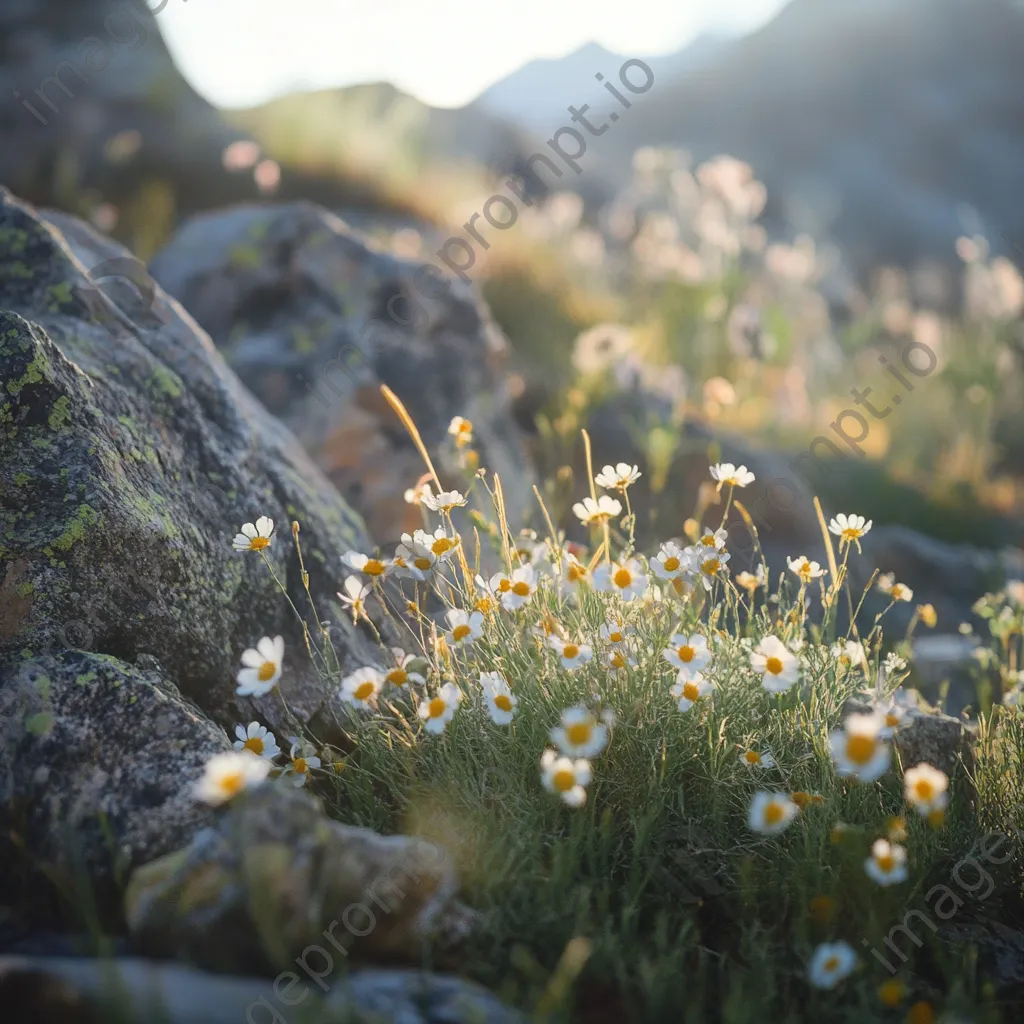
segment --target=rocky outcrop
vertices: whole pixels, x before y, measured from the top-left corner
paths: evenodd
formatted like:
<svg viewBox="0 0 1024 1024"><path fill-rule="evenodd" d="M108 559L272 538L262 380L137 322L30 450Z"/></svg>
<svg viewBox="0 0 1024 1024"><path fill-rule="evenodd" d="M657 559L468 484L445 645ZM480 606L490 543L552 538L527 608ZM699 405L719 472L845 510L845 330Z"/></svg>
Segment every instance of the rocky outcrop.
<svg viewBox="0 0 1024 1024"><path fill-rule="evenodd" d="M287 969L304 951L319 950L319 959L364 960L385 957L415 959L426 937L450 947L466 936L474 916L455 901L456 877L447 853L435 843L418 837L386 836L326 819L314 800L286 784L272 783L238 797L190 845L135 872L126 895L128 924L140 950L153 957L174 957L217 971L262 973Z"/></svg>
<svg viewBox="0 0 1024 1024"><path fill-rule="evenodd" d="M10 907L23 901L22 880L41 869L64 892L74 891L77 875L88 877L94 906L107 907L117 898L117 878L134 867L171 850L210 819L190 790L208 758L230 747L226 735L180 695L158 668L140 670L108 656L67 650L27 659L0 658L0 677L9 713L0 717L0 832L18 853L4 856L5 870L0 875L0 901ZM37 926L41 917L40 900L33 913Z"/></svg>
<svg viewBox="0 0 1024 1024"><path fill-rule="evenodd" d="M0 999L10 1020L47 1024L106 1024L115 1020L125 1024L242 1024L285 1024L312 1019L323 1024L370 1024L387 1021L409 1024L518 1024L524 1019L477 985L454 977L411 970L360 970L329 977L331 992L325 996L310 976L287 973L275 980L215 975L178 965L123 958L107 961L76 958L0 957Z"/></svg>
<svg viewBox="0 0 1024 1024"><path fill-rule="evenodd" d="M368 641L352 627L336 598L344 550L368 546L363 526L291 435L252 398L188 315L156 288L150 309L121 309L89 279L88 268L129 255L70 216L51 215L49 220L5 192L0 195L0 554L4 574L0 584L0 652L32 660L64 648L77 648L134 663L142 655L155 657L165 678L224 727L255 717L273 722L282 713L276 698L238 699L234 691L239 655L264 635L285 637L283 691L298 715L308 720L325 710L325 688L307 655L301 627L259 554L233 552L230 540L242 523L266 514L278 523L277 535L264 554L295 606L310 611L288 523L298 519L318 618L331 621L332 639L343 661L365 664L374 660Z"/></svg>
<svg viewBox="0 0 1024 1024"><path fill-rule="evenodd" d="M419 511L406 505L402 495L424 472L421 458L378 389L385 382L406 404L436 462L444 483L465 490L471 474L460 471L446 430L456 414L472 420L480 465L501 475L510 521L517 526L532 501L533 473L511 413L506 370L507 342L474 292L431 267L398 259L373 249L338 218L308 203L273 207L245 206L193 219L150 264L153 275L207 330L243 381L294 432L353 507L362 513L378 541L396 541L402 532L420 525Z"/></svg>

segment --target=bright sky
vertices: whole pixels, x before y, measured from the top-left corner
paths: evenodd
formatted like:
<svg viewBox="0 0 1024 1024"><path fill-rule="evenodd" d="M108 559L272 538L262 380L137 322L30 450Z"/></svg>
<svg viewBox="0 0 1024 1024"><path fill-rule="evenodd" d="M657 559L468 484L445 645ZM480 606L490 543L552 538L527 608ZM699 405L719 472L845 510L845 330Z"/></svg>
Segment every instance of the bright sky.
<svg viewBox="0 0 1024 1024"><path fill-rule="evenodd" d="M746 30L765 22L786 0L515 0L511 4L495 0L169 0L157 19L180 67L194 86L215 104L226 107L248 106L285 92L384 80L436 106L462 106L491 84L533 58L562 56L593 39L615 52L638 56L673 52L706 29Z"/></svg>

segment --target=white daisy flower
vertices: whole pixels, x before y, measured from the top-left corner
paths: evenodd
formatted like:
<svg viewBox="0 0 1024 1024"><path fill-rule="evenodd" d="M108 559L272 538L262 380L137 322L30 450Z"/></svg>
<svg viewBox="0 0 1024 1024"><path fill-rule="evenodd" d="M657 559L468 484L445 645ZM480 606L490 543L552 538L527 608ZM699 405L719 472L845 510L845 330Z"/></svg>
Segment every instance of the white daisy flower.
<svg viewBox="0 0 1024 1024"><path fill-rule="evenodd" d="M245 750L268 760L273 760L281 752L273 733L256 721L252 721L247 726L237 725L235 729L236 740L233 745L235 750L241 751Z"/></svg>
<svg viewBox="0 0 1024 1024"><path fill-rule="evenodd" d="M737 467L730 463L719 463L710 467L710 474L718 483L718 491L724 485L743 488L747 486L755 480L755 475L743 465Z"/></svg>
<svg viewBox="0 0 1024 1024"><path fill-rule="evenodd" d="M587 565L581 562L572 553L566 553L562 562L560 576L560 589L574 592L582 584L588 581L590 573Z"/></svg>
<svg viewBox="0 0 1024 1024"><path fill-rule="evenodd" d="M738 574L735 578L735 582L740 586L752 593L756 589L764 585L766 579L764 566L763 563L757 566L754 574L744 571Z"/></svg>
<svg viewBox="0 0 1024 1024"><path fill-rule="evenodd" d="M862 644L856 641L848 640L835 642L830 649L832 656L845 667L854 668L858 667L866 661Z"/></svg>
<svg viewBox="0 0 1024 1024"><path fill-rule="evenodd" d="M632 627L616 621L611 621L602 624L599 630L599 635L602 640L614 645L622 645L626 644L628 638L633 635L634 631Z"/></svg>
<svg viewBox="0 0 1024 1024"><path fill-rule="evenodd" d="M429 482L423 482L412 488L406 489L404 493L404 499L406 503L416 506L421 505L426 497L430 496L432 492Z"/></svg>
<svg viewBox="0 0 1024 1024"><path fill-rule="evenodd" d="M260 551L268 547L271 543L274 527L274 521L268 517L262 516L257 519L255 524L251 523L244 523L240 531L233 539L233 547L235 551Z"/></svg>
<svg viewBox="0 0 1024 1024"><path fill-rule="evenodd" d="M876 704L873 709L880 719L882 723L878 734L884 739L892 739L896 731L908 723L912 716L910 709L898 700L895 695Z"/></svg>
<svg viewBox="0 0 1024 1024"><path fill-rule="evenodd" d="M284 641L280 635L272 639L265 637L261 638L256 647L244 651L240 659L243 667L236 676L238 695L260 697L270 692L280 679L284 652Z"/></svg>
<svg viewBox="0 0 1024 1024"><path fill-rule="evenodd" d="M776 693L790 689L797 681L800 669L799 660L776 636L768 635L761 640L750 656L750 663L755 672L762 676L762 685L767 692Z"/></svg>
<svg viewBox="0 0 1024 1024"><path fill-rule="evenodd" d="M421 503L431 511L449 513L453 508L464 507L467 503L467 499L457 490L442 492L436 495L424 496Z"/></svg>
<svg viewBox="0 0 1024 1024"><path fill-rule="evenodd" d="M564 668L571 670L581 666L590 661L592 656L592 649L589 645L578 643L560 636L552 636L547 639L548 644L558 655Z"/></svg>
<svg viewBox="0 0 1024 1024"><path fill-rule="evenodd" d="M797 804L793 802L788 793L757 792L752 799L748 814L748 825L754 831L769 835L782 833L800 812Z"/></svg>
<svg viewBox="0 0 1024 1024"><path fill-rule="evenodd" d="M599 525L619 515L622 510L621 502L604 494L596 501L591 497L587 497L580 502L573 505L573 512L584 525Z"/></svg>
<svg viewBox="0 0 1024 1024"><path fill-rule="evenodd" d="M420 702L418 708L418 716L424 723L425 730L433 734L441 734L445 729L447 724L451 721L462 698L461 691L451 682L447 682L439 690L437 696L430 699L425 699Z"/></svg>
<svg viewBox="0 0 1024 1024"><path fill-rule="evenodd" d="M829 739L832 756L838 773L842 776L853 777L863 782L874 782L890 767L891 747L880 737L881 721L875 714L854 714L847 717L842 728L833 732Z"/></svg>
<svg viewBox="0 0 1024 1024"><path fill-rule="evenodd" d="M455 416L451 421L447 431L450 436L454 437L456 445L459 449L465 447L472 443L473 437L473 425L471 421L461 416Z"/></svg>
<svg viewBox="0 0 1024 1024"><path fill-rule="evenodd" d="M592 711L581 705L577 705L562 712L559 725L550 730L550 739L566 756L592 758L600 754L605 748L608 742L609 726L614 720L609 711L599 719Z"/></svg>
<svg viewBox="0 0 1024 1024"><path fill-rule="evenodd" d="M619 490L624 491L636 481L642 474L636 465L620 462L614 468L610 465L605 465L600 473L595 476L595 482L598 486L608 490Z"/></svg>
<svg viewBox="0 0 1024 1024"><path fill-rule="evenodd" d="M336 592L343 605L351 610L354 622L361 618L368 618L365 605L365 601L372 591L372 587L368 584L364 584L360 579L354 576L349 576L344 582L342 592Z"/></svg>
<svg viewBox="0 0 1024 1024"><path fill-rule="evenodd" d="M607 667L612 671L616 673L635 667L638 663L630 647L625 644L616 644L611 651L605 652L604 661Z"/></svg>
<svg viewBox="0 0 1024 1024"><path fill-rule="evenodd" d="M345 565L354 570L375 579L383 577L388 569L388 563L382 559L349 550L340 558Z"/></svg>
<svg viewBox="0 0 1024 1024"><path fill-rule="evenodd" d="M648 588L649 583L647 575L639 561L634 558L624 562L603 563L594 570L593 577L594 588L599 591L616 593L624 601L628 602L644 595Z"/></svg>
<svg viewBox="0 0 1024 1024"><path fill-rule="evenodd" d="M944 772L926 763L920 763L904 772L904 790L906 799L923 817L938 811L944 811L948 802L948 778Z"/></svg>
<svg viewBox="0 0 1024 1024"><path fill-rule="evenodd" d="M808 979L813 986L820 989L831 990L854 971L857 962L856 955L850 945L842 941L832 943L822 943L816 949L808 966Z"/></svg>
<svg viewBox="0 0 1024 1024"><path fill-rule="evenodd" d="M728 537L728 532L723 528L712 530L706 527L698 538L695 545L698 550L698 557L703 557L703 551L710 550L717 551L721 551L725 548Z"/></svg>
<svg viewBox="0 0 1024 1024"><path fill-rule="evenodd" d="M263 757L255 757L250 752L231 751L215 755L205 764L203 777L195 784L193 792L197 799L211 806L217 806L225 803L244 790L258 785L265 781L271 767L269 761Z"/></svg>
<svg viewBox="0 0 1024 1024"><path fill-rule="evenodd" d="M839 514L829 521L829 531L839 537L840 550L851 543L856 543L860 552L860 539L872 528L872 520L865 520L864 516Z"/></svg>
<svg viewBox="0 0 1024 1024"><path fill-rule="evenodd" d="M776 766L775 760L771 754L767 752L761 752L751 749L742 753L739 759L741 764L748 768L770 769Z"/></svg>
<svg viewBox="0 0 1024 1024"><path fill-rule="evenodd" d="M406 533L402 535L401 542L397 547L394 561L398 568L398 575L422 581L427 580L433 571L438 559L430 548L420 543L411 535Z"/></svg>
<svg viewBox="0 0 1024 1024"><path fill-rule="evenodd" d="M690 556L674 542L670 541L662 544L658 553L650 563L651 569L658 578L664 580L674 579L688 572L690 567Z"/></svg>
<svg viewBox="0 0 1024 1024"><path fill-rule="evenodd" d="M342 679L341 686L340 699L345 702L364 709L371 709L375 706L377 697L383 685L383 677L381 671L374 667L365 667L357 670Z"/></svg>
<svg viewBox="0 0 1024 1024"><path fill-rule="evenodd" d="M913 590L904 584L898 582L893 584L889 592L890 596L893 601L903 601L908 602L912 600L914 595Z"/></svg>
<svg viewBox="0 0 1024 1024"><path fill-rule="evenodd" d="M507 725L511 723L517 713L518 699L512 692L505 678L498 672L488 672L480 674L480 681L483 691L485 706L492 721L498 725Z"/></svg>
<svg viewBox="0 0 1024 1024"><path fill-rule="evenodd" d="M684 712L693 707L699 700L708 696L715 690L715 684L709 680L705 679L700 672L693 673L679 672L676 681L670 689L671 696L677 699L678 710Z"/></svg>
<svg viewBox="0 0 1024 1024"><path fill-rule="evenodd" d="M904 847L890 842L881 837L872 845L871 856L865 860L865 871L875 882L884 887L905 881L908 876L906 864L907 855Z"/></svg>
<svg viewBox="0 0 1024 1024"><path fill-rule="evenodd" d="M484 619L483 614L477 611L470 612L460 609L450 609L445 616L450 629L445 634L445 639L450 647L455 647L465 644L471 644L482 636Z"/></svg>
<svg viewBox="0 0 1024 1024"><path fill-rule="evenodd" d="M706 590L710 592L714 583L725 570L725 564L729 561L731 556L724 551L716 551L713 555L710 551L705 554L697 553L695 563L695 568L699 573Z"/></svg>
<svg viewBox="0 0 1024 1024"><path fill-rule="evenodd" d="M581 807L586 801L586 787L592 779L592 771L588 761L582 758L575 760L565 756L559 756L555 751L548 749L541 757L542 783L549 792L557 793L566 804L573 807Z"/></svg>
<svg viewBox="0 0 1024 1024"><path fill-rule="evenodd" d="M808 584L813 580L824 576L824 571L818 562L810 560L805 555L794 559L787 559L789 568L794 574L798 576L803 584Z"/></svg>
<svg viewBox="0 0 1024 1024"><path fill-rule="evenodd" d="M500 573L493 575L489 582L489 588L499 599L506 611L514 611L524 606L530 599L537 589L537 575L533 564L525 564L514 570L510 576Z"/></svg>
<svg viewBox="0 0 1024 1024"><path fill-rule="evenodd" d="M707 647L707 640L701 635L672 634L670 638L670 646L662 652L663 658L671 665L685 675L690 676L701 672L709 663L711 659L711 654Z"/></svg>
<svg viewBox="0 0 1024 1024"><path fill-rule="evenodd" d="M414 543L427 550L436 560L444 562L453 557L461 541L457 534L447 532L443 527L439 527L432 534L422 530L415 531L413 538Z"/></svg>
<svg viewBox="0 0 1024 1024"><path fill-rule="evenodd" d="M290 763L284 768L284 774L289 777L296 788L305 786L310 777L310 771L321 766L320 757L304 754L302 747L297 738L293 738L290 754Z"/></svg>
<svg viewBox="0 0 1024 1024"><path fill-rule="evenodd" d="M407 654L400 648L392 648L392 654L395 660L395 665L383 673L382 683L402 688L412 684L422 685L426 682L426 678L419 669L420 664L425 662L423 658L414 654Z"/></svg>

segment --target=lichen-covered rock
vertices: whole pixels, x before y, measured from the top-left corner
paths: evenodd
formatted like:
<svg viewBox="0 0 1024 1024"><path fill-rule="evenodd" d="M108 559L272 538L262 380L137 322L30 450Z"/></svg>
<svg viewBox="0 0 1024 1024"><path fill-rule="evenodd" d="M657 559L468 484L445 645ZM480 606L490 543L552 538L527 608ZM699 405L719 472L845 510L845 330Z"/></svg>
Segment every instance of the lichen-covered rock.
<svg viewBox="0 0 1024 1024"><path fill-rule="evenodd" d="M951 778L971 774L974 766L974 733L963 721L941 713L922 711L912 716L909 722L895 732L896 744L904 770L921 763L926 763L943 771Z"/></svg>
<svg viewBox="0 0 1024 1024"><path fill-rule="evenodd" d="M418 510L404 503L403 494L424 471L421 458L378 389L385 382L407 405L447 485L466 489L457 471L447 427L456 414L472 420L480 464L502 477L509 521L518 526L532 502L533 473L512 415L506 370L507 342L474 291L436 270L376 251L335 216L307 202L273 207L244 206L193 218L151 262L152 274L207 330L246 385L291 428L381 542L395 542L403 531L421 526Z"/></svg>
<svg viewBox="0 0 1024 1024"><path fill-rule="evenodd" d="M416 956L424 937L431 936L453 945L468 932L474 915L455 901L456 876L445 850L426 839L378 833L327 819L313 799L278 780L236 797L219 815L213 826L200 832L188 846L134 872L126 895L126 917L138 945L148 955L183 958L204 968L236 972L286 969L312 945L340 957Z"/></svg>
<svg viewBox="0 0 1024 1024"><path fill-rule="evenodd" d="M339 556L348 548L369 545L361 523L291 435L247 392L204 334L179 306L156 288L150 309L124 311L91 281L86 269L129 254L70 216L41 214L4 191L0 193L0 651L32 658L53 649L81 648L133 662L141 655L155 656L168 680L225 727L254 717L275 722L281 707L273 695L258 701L234 696L240 653L264 635L285 637L284 693L303 720L325 709L325 689L306 655L302 630L259 555L234 553L230 540L242 523L267 514L278 523L278 534L265 553L296 607L309 611L288 521L300 520L311 589L320 618L329 620L342 661L366 664L374 659L369 643L352 627L335 596L342 573Z"/></svg>
<svg viewBox="0 0 1024 1024"><path fill-rule="evenodd" d="M99 905L115 903L117 876L175 848L211 819L190 791L206 760L230 747L226 734L200 714L158 670L142 670L103 655L65 651L36 658L0 657L0 680L7 714L0 716L0 835L4 839L3 870L0 874L0 901L10 907L24 904L26 891L19 880L40 871L69 885L78 872L88 877L94 899ZM36 874L33 886L45 885Z"/></svg>
<svg viewBox="0 0 1024 1024"><path fill-rule="evenodd" d="M314 1020L321 1024L518 1024L525 1019L481 987L458 978L415 970L362 969L345 973L339 964L323 982L332 989L327 995L306 975L282 975L277 984L263 979L209 974L180 965L125 958L98 960L79 958L4 957L0 959L0 1000L10 1020L47 1024L106 1024L115 1020L123 1024L229 1024L297 1024Z"/></svg>

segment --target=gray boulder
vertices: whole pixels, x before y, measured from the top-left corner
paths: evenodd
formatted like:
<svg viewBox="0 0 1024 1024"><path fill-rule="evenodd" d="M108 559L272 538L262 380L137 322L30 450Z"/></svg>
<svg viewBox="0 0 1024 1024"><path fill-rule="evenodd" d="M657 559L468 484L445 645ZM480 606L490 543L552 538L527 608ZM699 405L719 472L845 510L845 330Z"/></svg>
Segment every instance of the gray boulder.
<svg viewBox="0 0 1024 1024"><path fill-rule="evenodd" d="M240 654L264 635L285 637L283 692L299 718L331 725L328 691L307 655L302 629L259 555L232 551L231 539L242 523L266 514L277 522L277 535L265 553L292 602L313 621L288 523L298 519L317 617L328 621L343 666L373 662L374 649L347 619L336 597L344 550L369 546L363 525L290 434L253 399L191 318L157 288L147 300L118 307L86 272L105 261L131 259L126 252L70 216L41 214L4 191L0 193L0 599L0 653L33 658L64 648L79 648L133 663L141 655L155 657L166 679L224 727L256 717L273 725L282 717L276 694L257 700L235 697Z"/></svg>
<svg viewBox="0 0 1024 1024"><path fill-rule="evenodd" d="M397 541L402 532L421 525L419 511L404 502L403 493L425 472L421 457L378 389L384 382L402 399L419 428L445 485L465 490L472 474L460 470L447 428L456 414L472 420L481 465L501 475L510 523L518 526L532 503L533 471L512 414L507 370L508 344L476 292L432 267L398 259L374 249L337 217L307 202L273 207L243 206L191 219L151 263L152 274L206 329L235 371L270 411L287 424L381 542Z"/></svg>
<svg viewBox="0 0 1024 1024"><path fill-rule="evenodd" d="M282 974L275 981L209 974L179 965L124 958L107 961L78 958L0 957L0 1000L11 1020L48 1024L106 1024L115 1020L124 1024L244 1024L296 1024L314 1020L319 1024L468 1024L518 1024L525 1019L481 987L455 977L412 970L361 970L329 976L330 991L326 996L306 975Z"/></svg>
<svg viewBox="0 0 1024 1024"><path fill-rule="evenodd" d="M100 909L118 903L117 879L135 867L174 849L211 818L190 792L207 759L231 747L225 734L184 698L159 670L141 670L104 655L67 650L29 659L0 658L6 713L0 716L0 835L14 840L4 855L5 870L0 876L0 901L11 907L25 903L21 879L41 871L66 892L73 892L80 876L88 877L91 897ZM38 927L42 899L31 913ZM35 877L34 886L47 885Z"/></svg>

